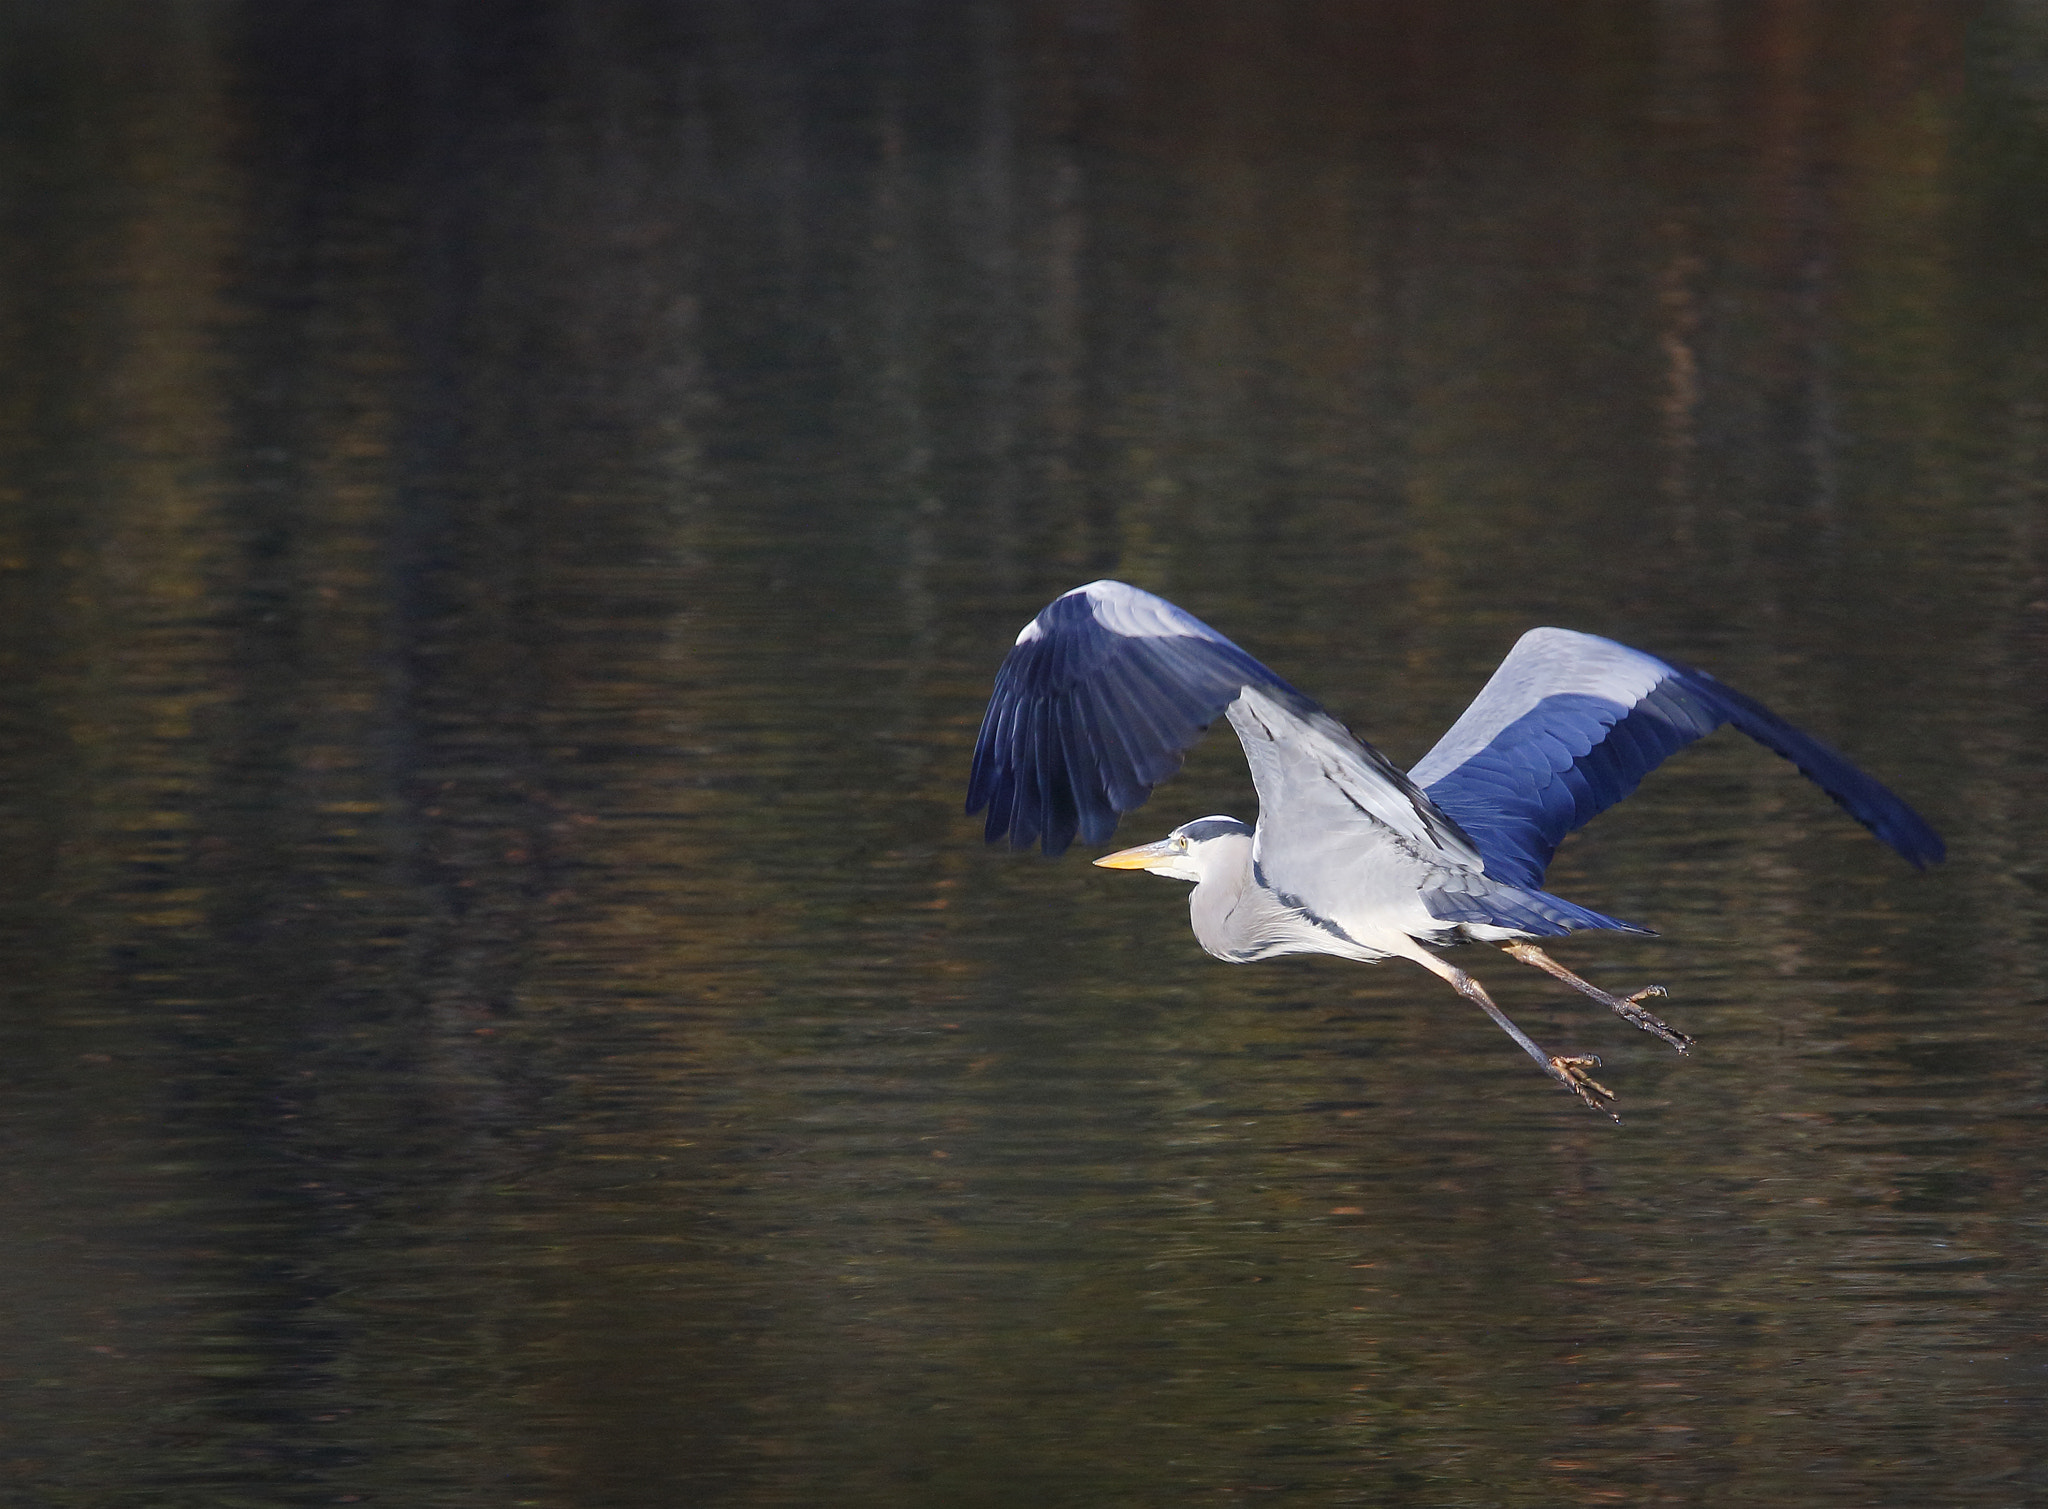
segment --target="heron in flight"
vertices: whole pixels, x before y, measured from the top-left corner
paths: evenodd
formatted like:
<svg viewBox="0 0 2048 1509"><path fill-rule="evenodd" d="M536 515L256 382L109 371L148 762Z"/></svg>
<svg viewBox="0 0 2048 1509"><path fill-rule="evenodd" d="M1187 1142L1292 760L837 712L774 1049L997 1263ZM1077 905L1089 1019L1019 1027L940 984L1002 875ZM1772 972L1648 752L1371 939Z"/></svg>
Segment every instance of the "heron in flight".
<svg viewBox="0 0 2048 1509"><path fill-rule="evenodd" d="M1663 759L1727 722L1784 757L1907 861L1922 869L1945 855L1941 837L1895 794L1843 757L1705 672L1592 635L1552 627L1529 630L1438 744L1407 774L1238 646L1170 601L1124 583L1103 579L1063 594L1024 627L999 670L973 758L966 811L988 809L986 839L1060 855L1078 835L1098 845L1174 771L1211 721L1227 715L1249 762L1261 809L1256 826L1222 815L1188 822L1159 841L1100 857L1095 864L1191 881L1190 918L1200 946L1225 962L1247 963L1289 953L1323 953L1368 962L1403 957L1440 976L1483 1009L1543 1070L1592 1108L1609 1111L1614 1095L1590 1076L1598 1057L1550 1055L1508 1019L1478 981L1431 950L1489 942L1594 999L1684 1053L1693 1041L1643 1006L1662 986L1616 997L1565 969L1533 942L1582 930L1651 931L1545 892L1542 876L1563 838L1624 797Z"/></svg>

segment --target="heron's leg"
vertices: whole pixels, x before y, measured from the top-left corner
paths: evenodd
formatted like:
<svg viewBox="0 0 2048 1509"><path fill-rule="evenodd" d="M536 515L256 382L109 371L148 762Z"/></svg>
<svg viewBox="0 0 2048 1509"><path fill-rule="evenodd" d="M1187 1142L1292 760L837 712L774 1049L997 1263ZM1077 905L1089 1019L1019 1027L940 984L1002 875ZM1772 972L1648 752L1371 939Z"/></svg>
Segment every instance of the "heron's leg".
<svg viewBox="0 0 2048 1509"><path fill-rule="evenodd" d="M1639 1004L1646 998L1663 996L1668 993L1662 985L1652 985L1625 998L1612 995L1571 972L1534 945L1524 941L1502 943L1503 950L1519 961L1542 970L1579 991L1601 1002L1632 1024L1659 1037L1684 1054L1696 1040L1672 1027Z"/></svg>
<svg viewBox="0 0 2048 1509"><path fill-rule="evenodd" d="M1579 1097L1588 1107L1605 1112L1618 1122L1620 1117L1608 1104L1616 1096L1592 1078L1587 1071L1601 1066L1598 1056L1557 1056L1548 1054L1503 1013L1476 979L1417 945L1413 952L1404 954L1447 981L1462 994L1480 1006L1545 1072Z"/></svg>

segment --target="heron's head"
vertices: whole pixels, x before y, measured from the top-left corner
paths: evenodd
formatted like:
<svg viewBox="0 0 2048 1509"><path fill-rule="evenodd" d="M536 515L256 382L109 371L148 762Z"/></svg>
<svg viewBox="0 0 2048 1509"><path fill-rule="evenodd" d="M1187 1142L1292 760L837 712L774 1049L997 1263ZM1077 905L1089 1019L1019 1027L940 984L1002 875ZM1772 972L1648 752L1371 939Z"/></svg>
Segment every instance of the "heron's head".
<svg viewBox="0 0 2048 1509"><path fill-rule="evenodd" d="M1099 866L1121 869L1143 869L1155 874L1198 883L1206 878L1212 866L1228 852L1236 863L1243 864L1241 847L1231 840L1250 841L1253 831L1249 825L1228 816L1210 816L1182 825L1161 841L1112 853L1092 861Z"/></svg>

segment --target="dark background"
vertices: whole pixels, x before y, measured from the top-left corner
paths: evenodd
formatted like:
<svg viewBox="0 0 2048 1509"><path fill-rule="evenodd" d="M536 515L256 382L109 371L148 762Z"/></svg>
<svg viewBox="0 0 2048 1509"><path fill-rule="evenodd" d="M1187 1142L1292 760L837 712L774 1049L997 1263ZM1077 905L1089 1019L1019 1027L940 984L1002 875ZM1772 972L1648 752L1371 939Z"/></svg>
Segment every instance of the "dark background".
<svg viewBox="0 0 2048 1509"><path fill-rule="evenodd" d="M2048 575L2048 7L2035 0L1396 0L1351 4L10 3L0 15L0 1286L0 1484L22 1506L1392 1504L2021 1505L2048 1493L2043 1112ZM1110 572L1173 596L1410 763L1527 626L1558 622L1705 665L1853 755L1945 830L1951 863L1916 877L1771 756L1728 734L1688 752L1560 854L1554 888L1665 935L1560 944L1560 957L1610 987L1665 981L1689 1060L1503 959L1465 957L1540 1042L1604 1055L1620 1129L1559 1095L1478 1013L1419 970L1305 959L1231 970L1195 949L1178 886L985 849L958 802L986 687L1016 629L1054 593ZM1218 737L1121 834L1136 843L1203 812L1254 810L1238 751Z"/></svg>

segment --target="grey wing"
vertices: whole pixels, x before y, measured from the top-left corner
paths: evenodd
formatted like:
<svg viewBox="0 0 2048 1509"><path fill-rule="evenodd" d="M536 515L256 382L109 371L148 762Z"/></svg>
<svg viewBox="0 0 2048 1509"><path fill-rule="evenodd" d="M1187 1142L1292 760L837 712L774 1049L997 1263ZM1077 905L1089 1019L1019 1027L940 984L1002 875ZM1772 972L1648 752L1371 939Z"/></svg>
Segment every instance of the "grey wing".
<svg viewBox="0 0 2048 1509"><path fill-rule="evenodd" d="M1263 881L1289 901L1327 918L1342 910L1369 878L1364 871L1378 859L1404 858L1423 866L1480 874L1485 860L1473 842L1399 769L1307 698L1246 686L1228 714L1246 752L1261 804L1253 857Z"/></svg>
<svg viewBox="0 0 2048 1509"><path fill-rule="evenodd" d="M1080 834L1091 844L1109 840L1122 814L1143 805L1154 786L1179 770L1184 754L1249 685L1267 688L1276 696L1301 697L1244 650L1168 601L1124 583L1100 580L1062 595L1026 626L1000 668L974 753L966 806L970 815L987 807L986 837L1024 848L1039 839L1047 855L1058 855Z"/></svg>
<svg viewBox="0 0 2048 1509"><path fill-rule="evenodd" d="M1562 838L1633 791L1643 776L1676 751L1727 722L1789 760L1846 810L1917 867L1940 861L1943 841L1921 817L1882 784L1763 705L1701 671L1592 635L1550 627L1525 633L1465 713L1410 774L1485 853L1488 874L1514 884L1536 887Z"/></svg>

